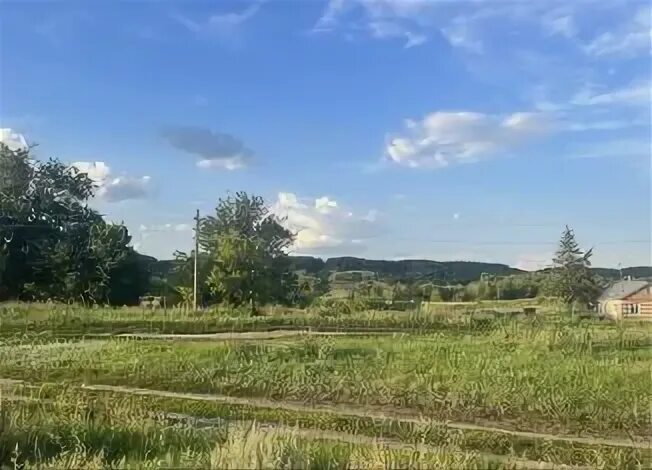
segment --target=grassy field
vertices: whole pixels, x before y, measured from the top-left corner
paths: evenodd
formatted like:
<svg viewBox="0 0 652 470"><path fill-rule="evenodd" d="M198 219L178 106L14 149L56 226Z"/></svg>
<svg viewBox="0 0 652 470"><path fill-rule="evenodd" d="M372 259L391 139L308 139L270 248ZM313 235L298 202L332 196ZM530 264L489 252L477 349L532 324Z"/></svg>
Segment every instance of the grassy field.
<svg viewBox="0 0 652 470"><path fill-rule="evenodd" d="M322 439L296 428L214 419L200 421L184 415L152 411L150 404L130 397L102 397L73 393L69 390L48 391L45 398L42 389L37 393L12 395L1 402L3 431L0 435L0 461L10 468L143 468L300 468L330 469L341 468L403 468L407 467L436 468L462 467L469 468L497 468L502 461L457 449L428 449L415 443L414 449L396 442L377 443L370 439Z"/></svg>
<svg viewBox="0 0 652 470"><path fill-rule="evenodd" d="M87 309L78 306L10 304L0 305L0 336L10 336L45 333L60 336L76 336L88 334L143 332L158 333L200 334L239 331L265 331L277 329L312 329L325 331L352 330L370 331L387 330L393 331L404 330L419 332L458 331L462 332L491 328L499 323L486 322L487 311L495 311L495 315L500 318L502 311L521 307L510 301L481 303L471 306L463 306L442 304L430 306L427 311L355 311L349 314L326 308L303 310L278 308L264 309L264 315L251 316L248 310L217 309L189 314L179 310L148 310L137 308L107 308ZM540 309L541 316L550 316L554 310L548 306Z"/></svg>
<svg viewBox="0 0 652 470"><path fill-rule="evenodd" d="M292 326L335 325L340 329L366 327L419 331L398 334L229 340L83 338L90 330L107 331L110 324L123 323L127 330L144 326L121 310L102 312L71 309L64 312L68 317L57 325L77 338L64 340L54 335L53 321L63 312L12 307L2 311L0 328L5 329L0 344L1 414L0 465L10 465L13 458L32 466L67 467L110 465L114 467L165 466L284 468L512 468L554 464L604 468L646 468L650 466L652 361L649 324L566 321L558 318L471 320L465 317L368 312L336 317L295 313L254 318L216 313L209 318L212 330L220 322L240 331L282 319ZM162 319L171 331L184 333L205 330L207 318L187 316L177 320Z"/></svg>

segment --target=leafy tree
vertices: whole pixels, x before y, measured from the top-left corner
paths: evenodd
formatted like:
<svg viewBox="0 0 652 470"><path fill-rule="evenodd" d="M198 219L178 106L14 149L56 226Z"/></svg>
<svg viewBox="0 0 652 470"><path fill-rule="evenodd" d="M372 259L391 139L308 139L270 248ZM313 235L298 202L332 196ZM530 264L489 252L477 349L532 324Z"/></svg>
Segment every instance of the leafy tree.
<svg viewBox="0 0 652 470"><path fill-rule="evenodd" d="M128 246L130 239L126 229L119 225L106 224L99 214L87 206L88 199L93 195L94 185L87 175L54 159L43 162L30 159L30 149L13 150L0 142L0 254L0 286L0 298L25 298L69 300L80 300L86 302L108 302L111 276L132 251Z"/></svg>
<svg viewBox="0 0 652 470"><path fill-rule="evenodd" d="M109 270L108 296L109 303L116 305L133 305L138 304L140 297L149 291L152 287L151 282L152 278L151 271L151 258L139 254L131 248L128 248L126 255L122 261ZM159 289L161 294L165 293L164 289Z"/></svg>
<svg viewBox="0 0 652 470"><path fill-rule="evenodd" d="M288 303L298 288L296 276L292 272L286 251L294 239L294 235L282 225L282 221L271 212L260 196L251 196L244 192L239 192L218 201L214 215L203 218L200 222L199 241L200 247L207 255L207 274L205 284L214 299L235 305L239 305L250 302L253 308L258 303L276 302Z"/></svg>
<svg viewBox="0 0 652 470"><path fill-rule="evenodd" d="M581 250L575 238L574 232L566 225L561 237L558 248L553 259L553 266L547 288L554 295L558 297L565 303L572 306L579 305L587 306L596 300L601 288L590 269L590 259L592 255L592 249L585 251Z"/></svg>
<svg viewBox="0 0 652 470"><path fill-rule="evenodd" d="M171 285L175 286L175 290L179 293L181 288L188 289L191 294L190 305L192 304L194 265L195 252L194 250L189 253L178 251L174 252L174 264L168 279ZM200 252L198 259L198 271L197 275L198 279L197 287L198 291L198 305L211 300L211 293L207 281L213 264L212 259L209 254ZM183 295L181 301L185 302ZM186 291L184 290L184 296Z"/></svg>

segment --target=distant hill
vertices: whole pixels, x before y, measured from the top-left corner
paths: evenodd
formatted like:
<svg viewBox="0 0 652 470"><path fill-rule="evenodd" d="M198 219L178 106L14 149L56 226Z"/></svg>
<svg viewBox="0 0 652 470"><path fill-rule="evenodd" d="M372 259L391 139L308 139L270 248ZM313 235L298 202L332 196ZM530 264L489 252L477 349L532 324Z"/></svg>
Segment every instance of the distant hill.
<svg viewBox="0 0 652 470"><path fill-rule="evenodd" d="M463 261L454 261L440 262L429 260L399 260L395 261L381 260L370 260L362 258L348 257L336 257L325 260L318 258L306 256L291 257L295 270L313 274L322 272L361 271L371 271L376 273L380 279L400 279L404 280L420 278L433 279L461 282L469 282L479 278L482 273L501 275L519 274L525 272L504 264Z"/></svg>
<svg viewBox="0 0 652 470"><path fill-rule="evenodd" d="M431 260L374 260L352 257L335 257L324 260L318 257L306 256L290 256L293 270L310 275L329 274L333 272L354 271L370 271L376 273L379 279L386 280L410 280L419 279L440 280L449 282L466 283L479 279L483 273L502 276L508 275L523 274L528 272L504 264L467 261L449 261L439 262ZM617 279L628 276L635 278L652 278L652 266L625 267L621 270L609 268L592 268L595 273L607 279ZM174 260L159 260L143 255L150 267L152 274L163 277L169 274L174 264Z"/></svg>
<svg viewBox="0 0 652 470"><path fill-rule="evenodd" d="M630 276L635 279L652 279L652 266L638 266L636 267L630 267L622 268L622 270L609 268L592 268L593 272L607 279L620 279L621 275L624 277Z"/></svg>

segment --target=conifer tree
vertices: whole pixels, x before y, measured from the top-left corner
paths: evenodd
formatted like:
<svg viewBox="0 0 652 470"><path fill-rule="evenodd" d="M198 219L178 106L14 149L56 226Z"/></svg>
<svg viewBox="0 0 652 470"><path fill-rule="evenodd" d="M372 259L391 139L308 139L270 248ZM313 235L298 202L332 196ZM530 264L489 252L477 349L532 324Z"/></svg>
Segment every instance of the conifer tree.
<svg viewBox="0 0 652 470"><path fill-rule="evenodd" d="M553 268L549 285L552 294L560 298L564 303L573 307L577 305L587 306L594 302L598 295L600 290L597 280L590 269L591 264L592 248L584 252L578 245L573 230L566 226L560 239L558 248L553 259Z"/></svg>

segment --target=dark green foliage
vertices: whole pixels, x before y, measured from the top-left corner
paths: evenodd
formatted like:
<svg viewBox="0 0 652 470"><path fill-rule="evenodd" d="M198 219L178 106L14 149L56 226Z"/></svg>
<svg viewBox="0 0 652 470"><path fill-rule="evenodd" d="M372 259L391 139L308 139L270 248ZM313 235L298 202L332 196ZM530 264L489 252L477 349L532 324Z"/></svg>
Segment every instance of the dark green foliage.
<svg viewBox="0 0 652 470"><path fill-rule="evenodd" d="M519 273L523 271L501 264L458 261L446 262L439 262L427 260L401 260L397 261L371 260L350 257L328 258L324 266L327 271L371 271L377 273L380 278L387 279L407 280L412 279L432 279L453 280L461 282L468 282L479 278L483 272L504 275Z"/></svg>
<svg viewBox="0 0 652 470"><path fill-rule="evenodd" d="M226 199L219 199L214 215L200 219L199 240L200 250L198 268L198 277L202 299L227 303L232 305L272 303L290 303L295 297L298 289L297 276L293 273L286 251L293 241L293 234L283 227L280 220L270 212L260 196L250 196L244 192L238 192L233 196L229 195ZM191 286L195 254L176 253L180 285Z"/></svg>
<svg viewBox="0 0 652 470"><path fill-rule="evenodd" d="M109 300L113 283L114 295L125 298L124 287L132 281L119 281L120 276L126 276L124 263L130 263L133 250L127 246L131 239L124 226L105 223L100 214L88 207L87 202L94 192L93 182L87 176L55 159L43 162L30 159L30 149L12 150L0 142L0 245L0 299L17 298L23 299L75 301L105 303ZM138 297L133 292L128 298Z"/></svg>
<svg viewBox="0 0 652 470"><path fill-rule="evenodd" d="M592 249L582 251L575 239L574 232L566 225L553 260L554 267L546 284L546 293L560 298L567 304L572 305L577 304L585 306L589 305L597 299L601 289L596 277L590 270L590 259L592 255Z"/></svg>
<svg viewBox="0 0 652 470"><path fill-rule="evenodd" d="M124 260L110 272L109 291L109 303L113 305L136 305L139 301L139 297L149 290L151 290L150 271L152 262L150 257L141 255L129 248Z"/></svg>

